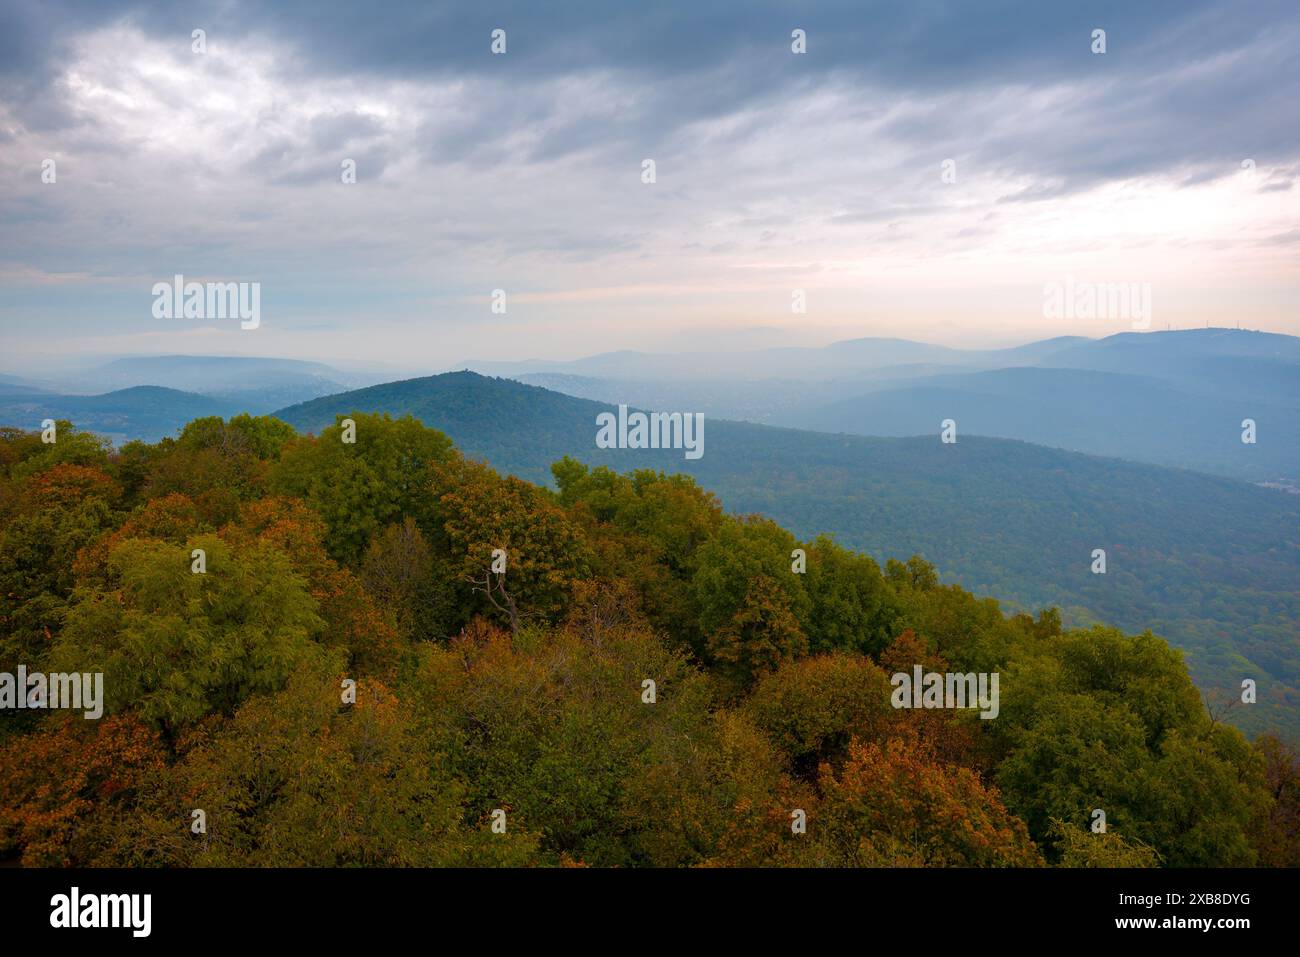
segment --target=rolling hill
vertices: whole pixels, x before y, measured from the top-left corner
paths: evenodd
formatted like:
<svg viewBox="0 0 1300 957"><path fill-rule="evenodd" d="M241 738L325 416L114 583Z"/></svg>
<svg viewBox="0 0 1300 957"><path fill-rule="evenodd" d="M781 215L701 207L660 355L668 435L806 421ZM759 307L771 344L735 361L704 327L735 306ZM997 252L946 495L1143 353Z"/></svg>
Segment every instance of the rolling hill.
<svg viewBox="0 0 1300 957"><path fill-rule="evenodd" d="M889 436L913 435L934 430L943 419L953 418L964 434L1021 439L1039 444L1262 481L1300 475L1300 416L1294 407L1239 391L1191 391L1177 381L1151 376L1068 368L1021 367L967 374L925 377L817 408L797 408L773 418L774 423L820 431ZM1257 442L1243 444L1241 421L1249 418L1257 423ZM1268 394L1287 396L1281 389Z"/></svg>
<svg viewBox="0 0 1300 957"><path fill-rule="evenodd" d="M124 357L86 372L79 378L82 383L97 389L117 389L142 385L159 386L207 395L253 414L260 414L285 405L339 392L363 383L323 363L274 358L219 356L177 356Z"/></svg>
<svg viewBox="0 0 1300 957"><path fill-rule="evenodd" d="M549 481L548 464L565 455L623 471L644 467L691 473L735 512L762 512L806 537L825 531L880 560L919 554L935 564L944 578L1026 610L1057 604L1069 622L1106 621L1134 631L1150 628L1184 650L1194 677L1203 688L1233 690L1248 676L1260 681L1261 704L1233 712L1232 719L1251 731L1277 726L1295 734L1300 724L1300 498L1234 480L961 433L955 445L943 445L936 434L896 439L830 434L708 419L703 459L688 461L681 451L597 449L595 416L611 407L511 381L465 372L394 382L284 408L276 415L302 431L314 432L352 411L410 415L447 433L464 452L526 479ZM1110 562L1106 576L1090 573L1092 549L1105 547Z"/></svg>
<svg viewBox="0 0 1300 957"><path fill-rule="evenodd" d="M999 437L1300 488L1300 338L1230 328L1120 334L1097 340L1063 336L1008 349L962 350L897 340L856 339L820 348L667 355L621 352L561 363L466 363L466 368L503 375L579 397L651 408L692 408L716 417L821 431L890 436L929 434L946 418L954 418L964 434ZM1257 422L1257 443L1246 446L1240 440L1243 419Z"/></svg>
<svg viewBox="0 0 1300 957"><path fill-rule="evenodd" d="M98 433L118 443L133 439L152 441L175 434L178 428L195 418L214 415L226 417L245 411L238 405L194 393L155 386L139 386L97 395L63 395L47 393L20 395L0 394L0 422L29 429L37 429L45 418L71 420L79 430Z"/></svg>
<svg viewBox="0 0 1300 957"><path fill-rule="evenodd" d="M4 374L0 374L0 395L28 395L47 394L49 390L21 377Z"/></svg>

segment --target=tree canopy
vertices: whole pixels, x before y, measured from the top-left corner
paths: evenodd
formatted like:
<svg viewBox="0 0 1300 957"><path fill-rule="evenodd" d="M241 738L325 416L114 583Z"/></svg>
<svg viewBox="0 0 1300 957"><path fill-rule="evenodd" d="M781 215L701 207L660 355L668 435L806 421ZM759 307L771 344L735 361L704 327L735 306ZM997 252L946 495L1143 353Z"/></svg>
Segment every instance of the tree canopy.
<svg viewBox="0 0 1300 957"><path fill-rule="evenodd" d="M1202 701L1181 655L1152 632L1063 628L1058 609L1007 615L995 601L947 584L918 556L878 563L823 536L805 542L764 516L733 516L691 478L645 470L622 474L564 459L554 465L554 492L463 457L445 436L413 419L355 414L308 438L267 417L195 420L174 439L113 448L62 423L55 444L13 428L0 434L0 672L103 673L104 716L94 721L63 709L6 711L0 726L0 854L29 864L218 866L519 865L664 866L1294 866L1300 862L1300 779L1294 747L1271 735L1248 741ZM899 706L897 677L998 678L995 717L973 708Z"/></svg>

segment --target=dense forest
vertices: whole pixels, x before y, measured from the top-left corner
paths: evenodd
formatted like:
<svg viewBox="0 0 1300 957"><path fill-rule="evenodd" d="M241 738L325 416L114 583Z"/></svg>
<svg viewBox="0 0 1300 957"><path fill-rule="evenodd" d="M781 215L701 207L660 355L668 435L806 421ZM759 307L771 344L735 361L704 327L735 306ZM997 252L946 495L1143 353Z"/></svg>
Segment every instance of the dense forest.
<svg viewBox="0 0 1300 957"><path fill-rule="evenodd" d="M760 512L804 538L826 533L883 563L891 557L921 555L946 580L980 594L996 596L1017 611L1057 606L1067 627L1103 623L1135 631L1149 628L1183 651L1195 682L1226 705L1249 677L1266 690L1255 707L1231 709L1225 719L1252 735L1269 730L1300 739L1300 498L1235 480L969 434L961 423L955 445L938 442L938 420L931 434L902 438L835 435L707 419L705 455L691 462L678 450L606 450L593 447L595 416L609 406L502 379L458 373L389 383L301 404L275 414L300 430L316 432L352 410L409 415L448 434L466 455L484 458L500 471L554 487L550 465L565 455L622 472L645 467L690 474L732 512ZM1105 547L1110 561L1105 576L1090 572L1091 551Z"/></svg>
<svg viewBox="0 0 1300 957"><path fill-rule="evenodd" d="M0 430L0 671L103 672L105 709L98 721L70 711L6 710L0 720L0 856L31 866L390 865L735 866L1290 866L1300 863L1300 792L1293 746L1268 733L1249 741L1197 693L1180 652L1149 632L1064 627L1057 609L1015 614L948 583L923 559L877 561L823 536L803 541L768 518L730 514L693 477L651 469L622 473L567 458L553 464L550 488L493 471L414 419L358 412L307 437L273 417L198 418L174 439L112 446L61 421L52 444L35 431ZM893 675L924 672L997 674L1001 704L990 720L969 708L897 708Z"/></svg>

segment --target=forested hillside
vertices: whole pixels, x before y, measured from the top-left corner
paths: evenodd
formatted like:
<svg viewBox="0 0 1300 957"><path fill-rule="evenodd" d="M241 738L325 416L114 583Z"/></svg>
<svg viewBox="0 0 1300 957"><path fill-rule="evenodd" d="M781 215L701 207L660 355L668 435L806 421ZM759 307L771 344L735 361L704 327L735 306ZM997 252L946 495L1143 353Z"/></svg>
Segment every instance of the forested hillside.
<svg viewBox="0 0 1300 957"><path fill-rule="evenodd" d="M105 713L96 721L66 711L6 710L0 730L0 854L30 865L1151 866L1295 865L1300 862L1296 753L1268 734L1251 742L1204 708L1178 653L1149 633L1064 628L1056 613L1004 615L997 602L944 583L921 558L879 563L823 537L805 541L770 520L732 515L690 477L647 470L621 474L566 458L553 467L553 490L499 473L460 454L445 435L413 420L354 412L349 429L330 424L312 438L272 418L199 419L174 440L110 448L63 422L54 443L15 429L0 434L0 668L104 673ZM999 676L1001 701L987 719L971 709L897 707L892 677L916 670Z"/></svg>
<svg viewBox="0 0 1300 957"><path fill-rule="evenodd" d="M1291 381L1268 382L1269 366L1258 361L1250 364L1255 390L1229 387L1200 394L1188 383L1135 374L1069 369L1016 368L968 374L922 377L818 408L797 408L772 416L772 423L820 431L879 436L912 436L932 430L934 423L952 417L971 435L1013 438L1044 445L1257 481L1300 476L1300 388L1300 365L1276 365ZM1248 417L1267 430L1267 441L1249 445L1241 442L1241 422ZM1269 390L1269 399L1252 393Z"/></svg>
<svg viewBox="0 0 1300 957"><path fill-rule="evenodd" d="M447 433L466 454L487 459L496 469L538 482L550 481L550 464L564 456L622 471L646 467L692 474L733 512L760 512L805 537L826 533L878 560L920 553L945 579L1027 610L1059 605L1067 625L1101 621L1132 630L1151 629L1184 651L1195 680L1217 696L1234 699L1244 677L1260 682L1260 704L1231 710L1225 719L1253 732L1274 728L1296 736L1300 722L1300 497L1220 478L959 433L956 445L941 444L937 420L930 436L891 439L825 434L706 419L704 456L692 462L679 450L607 450L595 448L595 416L610 407L505 380L458 373L376 386L287 408L276 415L302 430L318 432L352 410L410 415ZM1098 547L1108 551L1107 574L1092 574L1091 553Z"/></svg>

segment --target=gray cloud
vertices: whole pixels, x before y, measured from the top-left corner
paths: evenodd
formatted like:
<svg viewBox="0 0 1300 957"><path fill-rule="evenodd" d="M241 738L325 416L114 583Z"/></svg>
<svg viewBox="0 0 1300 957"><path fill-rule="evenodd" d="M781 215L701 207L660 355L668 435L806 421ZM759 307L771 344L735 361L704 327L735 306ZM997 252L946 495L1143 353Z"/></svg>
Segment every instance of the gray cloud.
<svg viewBox="0 0 1300 957"><path fill-rule="evenodd" d="M1291 155L1300 147L1300 125L1277 121L1300 98L1300 77L1289 59L1299 40L1294 5L1282 0L1227 6L1204 0L1106 1L1077 8L1031 2L913 4L856 0L795 6L770 0L751 2L640 4L507 2L484 5L414 2L384 5L288 0L269 5L219 0L187 4L57 1L39 4L8 1L0 5L0 92L29 129L58 129L77 124L58 92L57 76L73 36L113 23L126 23L184 50L196 25L207 29L210 45L237 49L259 37L272 37L289 52L275 68L286 78L361 76L397 80L451 78L475 85L485 97L472 114L432 119L420 139L433 157L493 165L517 158L501 144L501 130L529 129L521 159L546 164L583 151L659 150L682 126L785 100L804 85L840 78L884 94L871 108L886 110L919 97L930 98L924 108L899 111L880 129L881 136L930 145L935 153L1062 178L1070 190L1110 177L1141 174L1177 165L1225 163L1241 153ZM1077 84L1079 102L1060 104L1057 118L1029 110L989 131L972 126L944 95ZM592 117L547 100L547 80L614 74L634 96L616 115ZM312 145L340 149L340 139L374 134L374 120L352 109L314 123ZM509 54L491 56L487 36L497 25L508 30ZM1108 53L1096 57L1088 51L1089 32L1098 25L1108 30ZM789 31L797 26L809 32L809 54L789 55Z"/></svg>
<svg viewBox="0 0 1300 957"><path fill-rule="evenodd" d="M721 302L739 311L736 274L772 283L816 264L819 276L873 268L872 255L927 262L974 252L1102 184L1150 177L1192 192L1233 176L1250 157L1265 171L1254 192L1289 195L1300 150L1300 126L1286 121L1300 96L1300 19L1291 1L1222 5L1205 0L1089 3L843 2L597 3L398 4L196 2L0 2L0 219L32 227L0 234L0 273L36 283L75 273L137 278L183 271L263 276L307 300L321 283L354 284L358 302L396 285L438 302L440 318L497 283L557 294L575 286L643 288L656 281L699 297L697 311ZM1107 237L1061 235L1052 249L1106 249ZM40 185L39 161L59 157L59 186ZM496 26L508 30L509 53L492 57L488 34ZM190 30L207 30L210 56L189 55ZM1088 48L1092 28L1107 29L1108 53L1096 57ZM338 163L357 160L359 186L342 187ZM789 32L807 29L809 53L790 54ZM659 164L653 190L638 181L644 157ZM112 47L120 36L138 48L136 30L148 41L148 55ZM1259 224L1259 236L1287 237L1289 222ZM956 160L957 184L940 184L939 163ZM1221 237L1197 237L1186 248L1210 246Z"/></svg>

